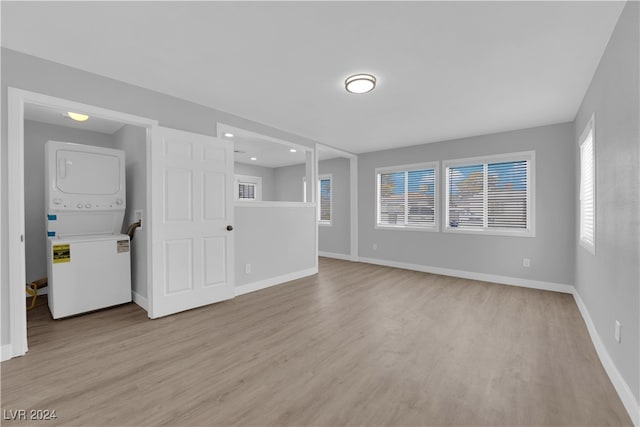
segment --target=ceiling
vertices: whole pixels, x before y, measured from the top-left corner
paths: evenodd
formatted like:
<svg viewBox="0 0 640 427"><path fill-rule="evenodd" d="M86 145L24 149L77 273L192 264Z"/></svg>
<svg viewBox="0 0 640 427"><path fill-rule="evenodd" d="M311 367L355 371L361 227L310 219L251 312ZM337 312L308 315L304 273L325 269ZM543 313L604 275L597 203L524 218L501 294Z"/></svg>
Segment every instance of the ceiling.
<svg viewBox="0 0 640 427"><path fill-rule="evenodd" d="M29 120L36 121L55 125L92 131L111 135L124 126L125 124L98 117L89 117L88 121L78 122L70 119L66 111L58 110L34 104L26 103L24 109L24 119ZM80 110L78 113L82 113Z"/></svg>
<svg viewBox="0 0 640 427"><path fill-rule="evenodd" d="M163 2L2 2L2 46L192 101L294 133L331 146L358 153L542 125L573 120L625 2L534 2L362 2ZM375 91L361 95L347 94L342 84L347 75L369 71L379 78Z"/></svg>

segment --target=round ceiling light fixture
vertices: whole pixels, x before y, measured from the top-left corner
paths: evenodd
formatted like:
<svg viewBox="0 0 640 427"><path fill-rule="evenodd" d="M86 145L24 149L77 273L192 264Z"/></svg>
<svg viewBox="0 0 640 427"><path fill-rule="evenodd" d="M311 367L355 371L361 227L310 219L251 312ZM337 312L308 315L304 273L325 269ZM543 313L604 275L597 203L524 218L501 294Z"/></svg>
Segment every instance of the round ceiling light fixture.
<svg viewBox="0 0 640 427"><path fill-rule="evenodd" d="M230 132L226 132L225 131L224 136L228 138L233 138L234 136L234 134Z"/></svg>
<svg viewBox="0 0 640 427"><path fill-rule="evenodd" d="M79 122L83 122L89 119L89 116L84 114L72 112L68 112L67 114L69 118Z"/></svg>
<svg viewBox="0 0 640 427"><path fill-rule="evenodd" d="M345 88L348 92L353 93L359 94L366 93L371 91L375 88L376 84L376 80L375 76L368 74L356 74L350 76L346 78L345 83Z"/></svg>

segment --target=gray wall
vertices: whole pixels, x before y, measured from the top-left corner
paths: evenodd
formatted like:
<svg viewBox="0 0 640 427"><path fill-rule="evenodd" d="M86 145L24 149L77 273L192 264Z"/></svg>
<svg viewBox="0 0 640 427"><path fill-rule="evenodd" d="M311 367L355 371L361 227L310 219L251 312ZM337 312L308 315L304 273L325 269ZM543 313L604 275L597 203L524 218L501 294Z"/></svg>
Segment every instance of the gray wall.
<svg viewBox="0 0 640 427"><path fill-rule="evenodd" d="M297 165L275 168L275 201L303 202L303 178L306 172L306 166L303 164Z"/></svg>
<svg viewBox="0 0 640 427"><path fill-rule="evenodd" d="M236 287L295 272L315 268L316 264L315 210L314 206L306 207L268 207L235 205L235 218L235 277ZM245 273L245 264L251 264L251 273Z"/></svg>
<svg viewBox="0 0 640 427"><path fill-rule="evenodd" d="M125 151L126 165L126 212L122 230L125 234L129 225L135 222L135 210L143 210L143 227L135 232L134 238L131 242L131 277L132 291L144 298L148 299L147 270L147 229L144 222L147 216L146 206L147 198L147 182L146 129L130 125L126 125L114 134L115 148Z"/></svg>
<svg viewBox="0 0 640 427"><path fill-rule="evenodd" d="M318 250L324 252L336 254L349 255L351 250L350 245L350 161L345 158L332 159L320 161L318 167L318 175L332 174L332 223L330 226L324 225L320 225L318 231Z"/></svg>
<svg viewBox="0 0 640 427"><path fill-rule="evenodd" d="M45 153L44 146L47 141L51 140L114 148L114 140L112 135L32 121L25 119L24 132L25 143L24 148L25 178L25 239L26 275L27 283L47 276L46 259L45 200Z"/></svg>
<svg viewBox="0 0 640 427"><path fill-rule="evenodd" d="M393 150L369 153L358 156L359 208L359 256L419 265L563 284L574 284L574 259L575 199L575 159L572 123L555 125L429 144ZM536 157L536 237L497 236L435 232L375 229L375 167L381 167L525 151L534 150ZM440 213L444 204L443 186L438 185ZM531 268L523 268L523 257L531 259ZM444 173L441 164L440 177ZM372 249L377 243L377 250Z"/></svg>
<svg viewBox="0 0 640 427"><path fill-rule="evenodd" d="M596 215L596 241L595 256L588 252L574 239L573 243L576 249L576 287L608 352L635 396L636 402L640 399L639 371L640 367L639 270L639 174L640 109L639 104L639 2L627 2L576 117L574 143L572 151L577 164L579 155L579 138L591 115L595 113ZM622 339L619 345L614 338L614 323L616 319L622 323ZM579 182L579 169L575 175L576 186ZM574 214L579 218L577 209Z"/></svg>
<svg viewBox="0 0 640 427"><path fill-rule="evenodd" d="M236 162L234 165L234 173L238 175L244 175L258 177L262 177L262 201L275 201L275 172L274 168L251 165Z"/></svg>
<svg viewBox="0 0 640 427"><path fill-rule="evenodd" d="M2 238L1 243L2 253L0 277L1 327L1 336L0 343L4 345L10 343L8 310L9 304L8 255L8 221L6 213L8 210L7 189L7 87L18 88L158 120L162 126L208 135L215 136L217 123L220 122L275 138L314 148L316 141L283 131L227 113L174 97L87 72L8 49L2 48L1 74L2 118L1 126L2 134L0 175L2 200L0 208L3 213L0 226Z"/></svg>

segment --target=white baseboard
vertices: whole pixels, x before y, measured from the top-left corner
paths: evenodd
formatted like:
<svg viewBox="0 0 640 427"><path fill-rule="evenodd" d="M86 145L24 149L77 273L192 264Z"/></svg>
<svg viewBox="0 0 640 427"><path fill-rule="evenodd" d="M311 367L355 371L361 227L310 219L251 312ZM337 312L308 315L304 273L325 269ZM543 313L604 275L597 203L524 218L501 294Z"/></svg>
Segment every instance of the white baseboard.
<svg viewBox="0 0 640 427"><path fill-rule="evenodd" d="M254 282L247 284L236 286L235 291L235 296L237 296L256 291L270 287L315 274L317 274L318 270L317 267L307 269L283 275Z"/></svg>
<svg viewBox="0 0 640 427"><path fill-rule="evenodd" d="M429 266L377 259L360 257L358 261L371 264L380 265L423 272L463 278L468 279L491 282L501 284L544 290L573 294L574 288L572 285L541 281L512 277L473 272Z"/></svg>
<svg viewBox="0 0 640 427"><path fill-rule="evenodd" d="M632 421L635 426L640 426L640 406L633 393L615 365L602 340L596 329L588 311L577 290L574 290L573 295L577 306L584 320L593 343L600 360L620 398Z"/></svg>
<svg viewBox="0 0 640 427"><path fill-rule="evenodd" d="M49 288L47 287L43 288L38 289L38 296L45 295L46 295L50 292L48 292ZM25 297L28 298L32 298L32 295L28 294L25 290Z"/></svg>
<svg viewBox="0 0 640 427"><path fill-rule="evenodd" d="M322 251L318 251L318 256L349 261L354 261L353 257L351 255L345 254L335 253Z"/></svg>
<svg viewBox="0 0 640 427"><path fill-rule="evenodd" d="M11 344L6 344L1 346L0 357L1 361L5 361L11 359L13 356L13 349Z"/></svg>
<svg viewBox="0 0 640 427"><path fill-rule="evenodd" d="M147 298L136 292L132 290L132 298L133 302L140 306L142 308L146 311L148 311L148 302Z"/></svg>

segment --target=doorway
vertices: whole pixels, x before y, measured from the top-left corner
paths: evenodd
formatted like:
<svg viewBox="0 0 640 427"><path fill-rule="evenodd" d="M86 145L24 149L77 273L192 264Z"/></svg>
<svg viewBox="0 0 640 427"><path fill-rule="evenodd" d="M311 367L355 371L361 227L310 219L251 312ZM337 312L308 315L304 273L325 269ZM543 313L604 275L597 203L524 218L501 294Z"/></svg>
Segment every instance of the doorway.
<svg viewBox="0 0 640 427"><path fill-rule="evenodd" d="M29 249L29 280L42 274L42 264L37 261L44 255L37 248L39 239L44 238L42 233L38 233L43 226L44 220L40 221L41 226L36 224L38 215L44 216L44 211L37 213L41 205L36 200L39 196L38 185L39 173L34 180L25 180L25 175L35 171L32 161L37 162L30 151L38 151L36 146L25 147L25 136L36 139L48 138L44 134L48 133L69 138L74 133L84 136L93 135L94 145L109 145L109 139L114 146L137 151L138 157L149 158L152 131L157 125L156 121L94 106L13 88L8 88L8 134L9 138L8 153L8 249L9 290L10 348L2 355L3 360L25 354L28 349L27 338L25 300L25 286L27 279L26 249ZM62 114L69 111L84 113L96 119L92 122L108 128L78 129L66 122L50 123L62 119ZM132 198L137 194L151 195L150 167L139 177L145 180L144 186L131 190ZM137 264L137 275L149 274L151 267L151 258L143 254ZM140 209L132 209L127 211L125 223L139 210L150 213L151 197L146 197ZM141 289L135 302L142 306L146 305L147 294ZM151 233L138 237L148 249L151 245ZM26 234L26 224L35 228L31 237ZM128 144L134 134L138 135L139 143ZM26 213L25 207L33 208L33 212Z"/></svg>
<svg viewBox="0 0 640 427"><path fill-rule="evenodd" d="M358 198L357 187L357 156L353 154L328 146L316 144L318 180L317 186L318 202L318 250L319 256L356 261L358 256L358 223L357 219L358 209L357 202Z"/></svg>

